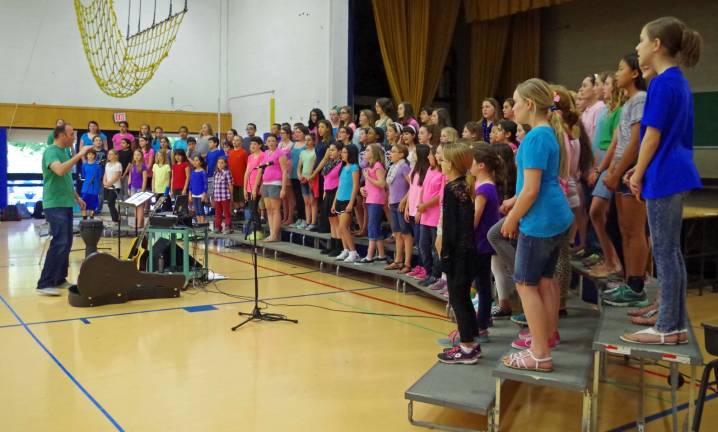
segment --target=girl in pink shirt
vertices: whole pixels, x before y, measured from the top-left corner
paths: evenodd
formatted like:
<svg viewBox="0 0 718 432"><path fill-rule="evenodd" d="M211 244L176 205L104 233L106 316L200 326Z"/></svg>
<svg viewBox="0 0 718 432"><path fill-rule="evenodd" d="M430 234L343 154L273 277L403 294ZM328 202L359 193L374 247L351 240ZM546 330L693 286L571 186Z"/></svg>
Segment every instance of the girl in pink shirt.
<svg viewBox="0 0 718 432"><path fill-rule="evenodd" d="M416 146L415 152L416 162L409 176L410 182L409 190L405 198L404 217L411 227L415 244L420 244L420 227L419 222L416 218L417 214L417 207L421 202L421 194L423 185L430 167L429 157L430 151L430 147L426 145L420 144ZM417 265L411 271L407 272L402 269L399 273L407 273L407 275L421 279L426 278L426 269L421 265Z"/></svg>
<svg viewBox="0 0 718 432"><path fill-rule="evenodd" d="M435 247L440 211L440 206L445 180L436 158L436 147L431 147L428 159L430 167L425 176L421 190L420 202L417 206L416 220L420 227L419 242L419 248L422 264L426 271L426 275L420 284L427 287L436 282L441 276L440 260Z"/></svg>
<svg viewBox="0 0 718 432"><path fill-rule="evenodd" d="M384 212L384 204L386 200L386 172L384 166L384 154L383 150L379 144L374 143L369 145L364 153L364 158L367 162L367 166L363 171L365 181L365 185L360 192L365 196L368 216L368 232L369 244L366 256L357 263L371 263L375 261L386 261L385 251L384 253L383 235L381 228L382 216ZM374 258L375 250L378 250L378 256Z"/></svg>
<svg viewBox="0 0 718 432"><path fill-rule="evenodd" d="M245 200L248 204L245 208L245 222L244 231L245 235L256 229L252 227L257 223L253 219L255 200L259 192L256 182L256 178L258 173L257 167L264 162L264 154L261 149L262 141L257 137L255 141L254 136L250 142L250 154L247 159L247 166L243 183L244 187L243 192Z"/></svg>
<svg viewBox="0 0 718 432"><path fill-rule="evenodd" d="M339 177L342 166L340 153L343 146L341 142L332 142L329 146L326 153L326 157L321 161L312 174L312 178L320 174L323 178L323 197L321 205L321 213L328 218L330 227L330 238L326 248L321 251L321 254L336 257L342 252L343 248L339 231L337 214L331 212L331 207L334 202L339 183Z"/></svg>

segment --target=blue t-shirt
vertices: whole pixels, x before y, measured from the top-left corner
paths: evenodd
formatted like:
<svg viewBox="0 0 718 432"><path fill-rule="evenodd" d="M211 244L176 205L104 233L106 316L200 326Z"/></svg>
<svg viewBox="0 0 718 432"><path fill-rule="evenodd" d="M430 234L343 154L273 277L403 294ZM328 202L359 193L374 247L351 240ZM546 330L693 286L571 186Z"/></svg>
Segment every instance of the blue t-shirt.
<svg viewBox="0 0 718 432"><path fill-rule="evenodd" d="M84 133L81 137L81 141L84 146L89 146L93 145L93 138L90 138L88 133ZM104 133L100 132L99 135L101 138L103 142L107 142L107 137Z"/></svg>
<svg viewBox="0 0 718 432"><path fill-rule="evenodd" d="M202 194L207 192L207 172L203 170L201 171L192 170L190 173L190 179L188 188L190 193L194 196L198 196Z"/></svg>
<svg viewBox="0 0 718 432"><path fill-rule="evenodd" d="M534 128L527 134L519 147L516 158L517 166L517 177L516 192L518 196L521 192L524 184L524 169L542 169L540 189L536 201L520 221L519 226L520 232L526 235L543 238L556 236L566 231L572 223L574 217L567 200L559 184L560 154L559 144L552 128L546 125L542 125Z"/></svg>
<svg viewBox="0 0 718 432"><path fill-rule="evenodd" d="M647 127L653 127L661 132L660 143L644 175L642 195L645 199L656 199L695 189L701 188L700 177L693 160L694 107L691 89L680 68L671 67L653 79L648 90L641 127L641 139L643 139Z"/></svg>
<svg viewBox="0 0 718 432"><path fill-rule="evenodd" d="M220 149L214 149L216 150L209 151L206 156L207 174L208 178L213 178L217 162L220 157L224 157L225 155L224 151Z"/></svg>
<svg viewBox="0 0 718 432"><path fill-rule="evenodd" d="M188 147L187 142L187 141L182 139L178 139L173 143L172 148L173 151L180 150L180 149L185 151L186 152Z"/></svg>
<svg viewBox="0 0 718 432"><path fill-rule="evenodd" d="M160 139L156 138L154 138L151 143L151 146L155 153L156 154L159 150L161 146L161 142Z"/></svg>
<svg viewBox="0 0 718 432"><path fill-rule="evenodd" d="M101 165L96 162L94 163L83 163L82 166L81 175L83 179L83 182L81 191L82 193L98 195L101 189L103 173Z"/></svg>
<svg viewBox="0 0 718 432"><path fill-rule="evenodd" d="M292 168L290 171L290 179L298 179L296 167L298 166L300 155L303 150L306 146L299 147L295 145L291 151Z"/></svg>
<svg viewBox="0 0 718 432"><path fill-rule="evenodd" d="M350 201L353 188L353 178L352 174L355 172L358 172L359 168L357 164L350 164L344 166L341 170L339 178L339 183L336 198L339 201Z"/></svg>

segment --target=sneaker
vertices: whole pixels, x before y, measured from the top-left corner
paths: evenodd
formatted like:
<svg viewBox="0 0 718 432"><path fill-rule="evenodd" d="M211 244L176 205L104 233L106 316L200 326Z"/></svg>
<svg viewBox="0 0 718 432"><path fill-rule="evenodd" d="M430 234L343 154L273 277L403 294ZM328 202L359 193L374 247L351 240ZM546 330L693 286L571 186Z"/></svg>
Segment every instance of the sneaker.
<svg viewBox="0 0 718 432"><path fill-rule="evenodd" d="M530 349L531 347L532 338L530 336L529 338L523 339L519 338L515 340L511 343L512 348L521 350L526 349ZM557 346L557 341L554 336L549 339L549 348L553 349Z"/></svg>
<svg viewBox="0 0 718 432"><path fill-rule="evenodd" d="M411 271L406 274L408 276L412 277L416 275L419 271L421 267L419 266L415 266Z"/></svg>
<svg viewBox="0 0 718 432"><path fill-rule="evenodd" d="M311 231L314 231L318 229L318 226L315 224L309 224L305 226L304 229Z"/></svg>
<svg viewBox="0 0 718 432"><path fill-rule="evenodd" d="M419 280L425 280L428 275L426 271L423 267L419 267L419 269L412 277Z"/></svg>
<svg viewBox="0 0 718 432"><path fill-rule="evenodd" d="M350 252L349 250L345 249L339 254L334 258L338 261L342 261L346 259L349 256Z"/></svg>
<svg viewBox="0 0 718 432"><path fill-rule="evenodd" d="M305 221L301 220L299 225L296 226L297 229L306 229L308 225Z"/></svg>
<svg viewBox="0 0 718 432"><path fill-rule="evenodd" d="M61 294L59 288L55 287L46 287L44 288L37 288L36 291L39 295L52 296L60 296Z"/></svg>
<svg viewBox="0 0 718 432"><path fill-rule="evenodd" d="M226 228L222 231L222 235L223 234L227 235L232 233L232 230L228 228Z"/></svg>
<svg viewBox="0 0 718 432"><path fill-rule="evenodd" d="M370 264L374 262L374 260L373 258L365 257L355 262L354 264L360 265L361 264Z"/></svg>
<svg viewBox="0 0 718 432"><path fill-rule="evenodd" d="M650 304L647 298L645 290L637 293L627 285L622 285L608 295L603 296L603 302L606 304L619 307L642 307Z"/></svg>
<svg viewBox="0 0 718 432"><path fill-rule="evenodd" d="M481 356L481 350L478 344L470 353L466 353L458 346L450 349L437 355L438 360L443 363L450 364L476 364Z"/></svg>
<svg viewBox="0 0 718 432"><path fill-rule="evenodd" d="M57 288L62 289L68 289L72 286L77 284L66 280L64 282L57 286Z"/></svg>
<svg viewBox="0 0 718 432"><path fill-rule="evenodd" d="M511 317L512 313L511 309L507 310L503 309L502 307L498 305L494 305L491 309L491 315L492 319L506 319Z"/></svg>
<svg viewBox="0 0 718 432"><path fill-rule="evenodd" d="M428 288L437 282L437 279L433 277L430 276L419 282L419 286L426 287Z"/></svg>
<svg viewBox="0 0 718 432"><path fill-rule="evenodd" d="M298 220L294 222L294 223L289 226L292 228L298 228L304 221L302 219L298 219Z"/></svg>
<svg viewBox="0 0 718 432"><path fill-rule="evenodd" d="M447 289L447 284L446 280L440 278L436 280L436 282L432 285L428 287L432 290L439 291L441 291Z"/></svg>
<svg viewBox="0 0 718 432"><path fill-rule="evenodd" d="M526 319L525 314L521 313L522 314L513 315L511 316L510 320L516 324L523 326L527 326L528 324Z"/></svg>
<svg viewBox="0 0 718 432"><path fill-rule="evenodd" d="M376 262L383 262L387 261L388 258L385 256L378 256L374 258L375 263Z"/></svg>
<svg viewBox="0 0 718 432"><path fill-rule="evenodd" d="M360 258L359 254L355 251L351 251L348 255L344 260L343 262L348 263L355 263L360 260Z"/></svg>

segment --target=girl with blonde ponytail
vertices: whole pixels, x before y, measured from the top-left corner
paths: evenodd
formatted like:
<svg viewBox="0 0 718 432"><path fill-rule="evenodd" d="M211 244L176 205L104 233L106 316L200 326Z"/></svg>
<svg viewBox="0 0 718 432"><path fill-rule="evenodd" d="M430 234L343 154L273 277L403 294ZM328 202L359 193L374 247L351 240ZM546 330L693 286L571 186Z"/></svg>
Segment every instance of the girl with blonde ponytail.
<svg viewBox="0 0 718 432"><path fill-rule="evenodd" d="M537 78L532 78L518 85L514 93L514 112L517 122L529 124L532 129L525 137L517 153L517 166L518 170L515 202L503 222L501 234L510 239L518 239L516 250L514 278L530 331L530 338L513 341L512 346L522 350L503 358L503 364L510 368L549 372L554 369L550 350L558 341L557 325L559 309L559 288L553 278L559 253L574 218L559 183L559 178L568 175L568 164L564 142L564 130L561 117L554 114L556 103L554 92L546 82Z"/></svg>

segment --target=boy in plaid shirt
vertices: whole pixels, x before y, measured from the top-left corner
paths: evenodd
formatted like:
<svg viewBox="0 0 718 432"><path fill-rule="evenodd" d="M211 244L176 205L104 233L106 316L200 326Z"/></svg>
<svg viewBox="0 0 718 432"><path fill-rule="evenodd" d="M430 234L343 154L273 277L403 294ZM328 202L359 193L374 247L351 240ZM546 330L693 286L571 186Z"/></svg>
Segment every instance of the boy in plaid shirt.
<svg viewBox="0 0 718 432"><path fill-rule="evenodd" d="M213 193L215 214L215 228L216 232L222 232L225 234L231 233L231 204L233 193L233 180L230 172L227 168L227 163L225 157L220 157L217 162L214 178L214 189ZM225 227L223 232L222 230L222 216L224 213Z"/></svg>

